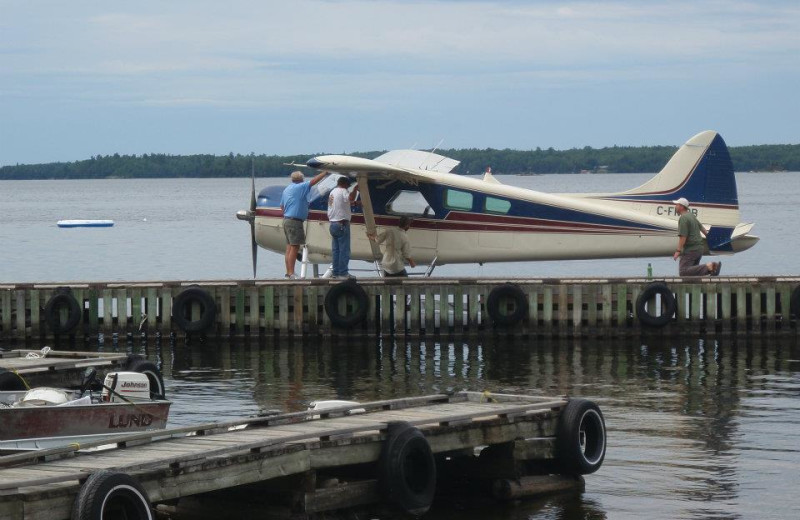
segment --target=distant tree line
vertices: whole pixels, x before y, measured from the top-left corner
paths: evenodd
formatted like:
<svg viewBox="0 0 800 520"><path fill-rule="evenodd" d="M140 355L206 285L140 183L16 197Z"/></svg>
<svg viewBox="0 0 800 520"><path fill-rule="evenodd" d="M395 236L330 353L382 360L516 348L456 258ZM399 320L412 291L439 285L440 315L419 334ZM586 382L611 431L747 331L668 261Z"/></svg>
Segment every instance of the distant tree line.
<svg viewBox="0 0 800 520"><path fill-rule="evenodd" d="M108 178L213 178L250 176L253 167L258 177L285 176L294 168L289 163L303 164L314 154L286 156L230 154L221 156L209 155L176 155L160 154L95 156L88 160L42 164L4 166L0 168L0 179L85 179ZM589 147L567 150L539 149L525 151L506 149L449 149L436 152L460 161L456 174L480 174L490 165L495 174L572 173L584 171L619 173L647 173L659 171L678 148L666 146L631 147L613 147L596 149ZM800 145L757 145L729 148L735 171L800 171ZM353 153L352 155L373 159L384 152Z"/></svg>

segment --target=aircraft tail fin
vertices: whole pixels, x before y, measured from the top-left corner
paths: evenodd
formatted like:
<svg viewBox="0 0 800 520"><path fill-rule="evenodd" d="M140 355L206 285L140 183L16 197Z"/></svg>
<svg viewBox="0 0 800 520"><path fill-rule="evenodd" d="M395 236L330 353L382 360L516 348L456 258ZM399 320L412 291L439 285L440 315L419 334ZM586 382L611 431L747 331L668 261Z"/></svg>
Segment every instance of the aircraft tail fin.
<svg viewBox="0 0 800 520"><path fill-rule="evenodd" d="M668 203L684 196L694 206L717 209L738 210L738 199L736 182L732 162L725 142L716 131L704 131L694 136L681 146L659 173L641 186L616 195L617 200L638 201L656 201Z"/></svg>

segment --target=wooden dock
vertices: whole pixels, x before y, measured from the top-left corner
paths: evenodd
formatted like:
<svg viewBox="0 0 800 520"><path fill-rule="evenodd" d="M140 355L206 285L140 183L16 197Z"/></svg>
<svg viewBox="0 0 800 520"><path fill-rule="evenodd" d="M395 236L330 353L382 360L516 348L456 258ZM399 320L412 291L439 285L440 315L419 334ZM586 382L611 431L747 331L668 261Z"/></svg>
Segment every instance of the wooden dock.
<svg viewBox="0 0 800 520"><path fill-rule="evenodd" d="M22 377L28 386L76 387L81 384L86 368L93 367L97 370L101 380L105 373L115 370L122 370L129 363L129 356L123 353L101 352L54 351L45 346L42 350L19 349L10 351L0 351L0 390L5 390L5 381L2 372L7 371Z"/></svg>
<svg viewBox="0 0 800 520"><path fill-rule="evenodd" d="M583 489L582 474L594 472L601 467L606 448L605 427L600 409L588 400L462 392L450 395L436 395L358 404L130 435L104 451L92 451L90 446L74 446L0 457L0 517L27 520L56 520L87 517L102 504L121 507L130 519L147 519L151 507L170 512L218 518L235 503L236 518L247 517L250 512L285 518L378 503L414 514L424 513L439 494L446 493L449 485L471 481L470 492L479 489L500 500L550 492Z"/></svg>
<svg viewBox="0 0 800 520"><path fill-rule="evenodd" d="M227 336L265 335L272 336L383 335L414 336L492 334L565 336L662 334L757 335L795 335L800 296L800 277L723 277L719 278L669 278L656 281L640 278L522 279L361 279L357 284L328 280L230 280L226 281L0 285L0 339L31 340L69 336L83 338L117 334L199 334Z"/></svg>

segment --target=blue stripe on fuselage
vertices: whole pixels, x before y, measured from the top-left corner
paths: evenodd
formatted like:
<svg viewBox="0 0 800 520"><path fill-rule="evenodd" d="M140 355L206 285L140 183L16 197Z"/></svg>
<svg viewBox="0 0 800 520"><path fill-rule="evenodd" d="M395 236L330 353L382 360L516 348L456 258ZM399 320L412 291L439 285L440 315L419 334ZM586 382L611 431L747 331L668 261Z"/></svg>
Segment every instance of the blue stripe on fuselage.
<svg viewBox="0 0 800 520"><path fill-rule="evenodd" d="M397 181L387 184L387 180L369 180L370 194L374 213L378 216L392 215L387 210L388 205L400 191L417 191L421 193L435 213L424 217L429 220L445 220L451 209L444 206L446 189L472 194L472 208L458 210L473 213L491 215L500 219L504 216L541 219L561 223L565 222L570 223L622 227L634 230L652 231L665 230L662 227L609 217L510 198L490 195L477 191L431 184L422 184L414 186ZM484 211L487 196L496 199L510 201L510 209L505 215ZM311 210L325 211L327 207L326 199L322 197L311 204ZM360 213L361 209L356 209L353 213Z"/></svg>
<svg viewBox="0 0 800 520"><path fill-rule="evenodd" d="M632 230L653 231L665 230L661 227L615 218L516 199L490 195L477 191L431 184L424 184L414 186L397 181L387 184L386 180L369 180L370 194L374 213L378 216L393 215L387 211L388 205L400 191L419 191L436 214L425 215L426 220L445 220L451 209L444 206L446 189L472 194L472 207L468 210L459 210L471 213L491 215L499 219L504 216L545 220L555 223L571 223L601 226L622 227ZM261 190L257 199L257 207L270 208L279 207L283 186L270 186ZM511 205L506 215L485 211L486 197L508 201ZM327 211L327 197L321 197L310 204L310 210ZM360 209L353 209L354 214L362 213Z"/></svg>

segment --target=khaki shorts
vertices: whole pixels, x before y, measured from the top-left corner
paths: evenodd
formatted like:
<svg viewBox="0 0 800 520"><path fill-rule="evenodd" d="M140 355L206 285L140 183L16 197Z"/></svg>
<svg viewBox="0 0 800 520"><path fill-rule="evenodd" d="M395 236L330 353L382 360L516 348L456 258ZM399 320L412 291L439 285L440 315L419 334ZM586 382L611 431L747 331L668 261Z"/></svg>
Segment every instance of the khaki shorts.
<svg viewBox="0 0 800 520"><path fill-rule="evenodd" d="M304 222L288 218L283 220L284 232L289 245L301 245L305 244Z"/></svg>

